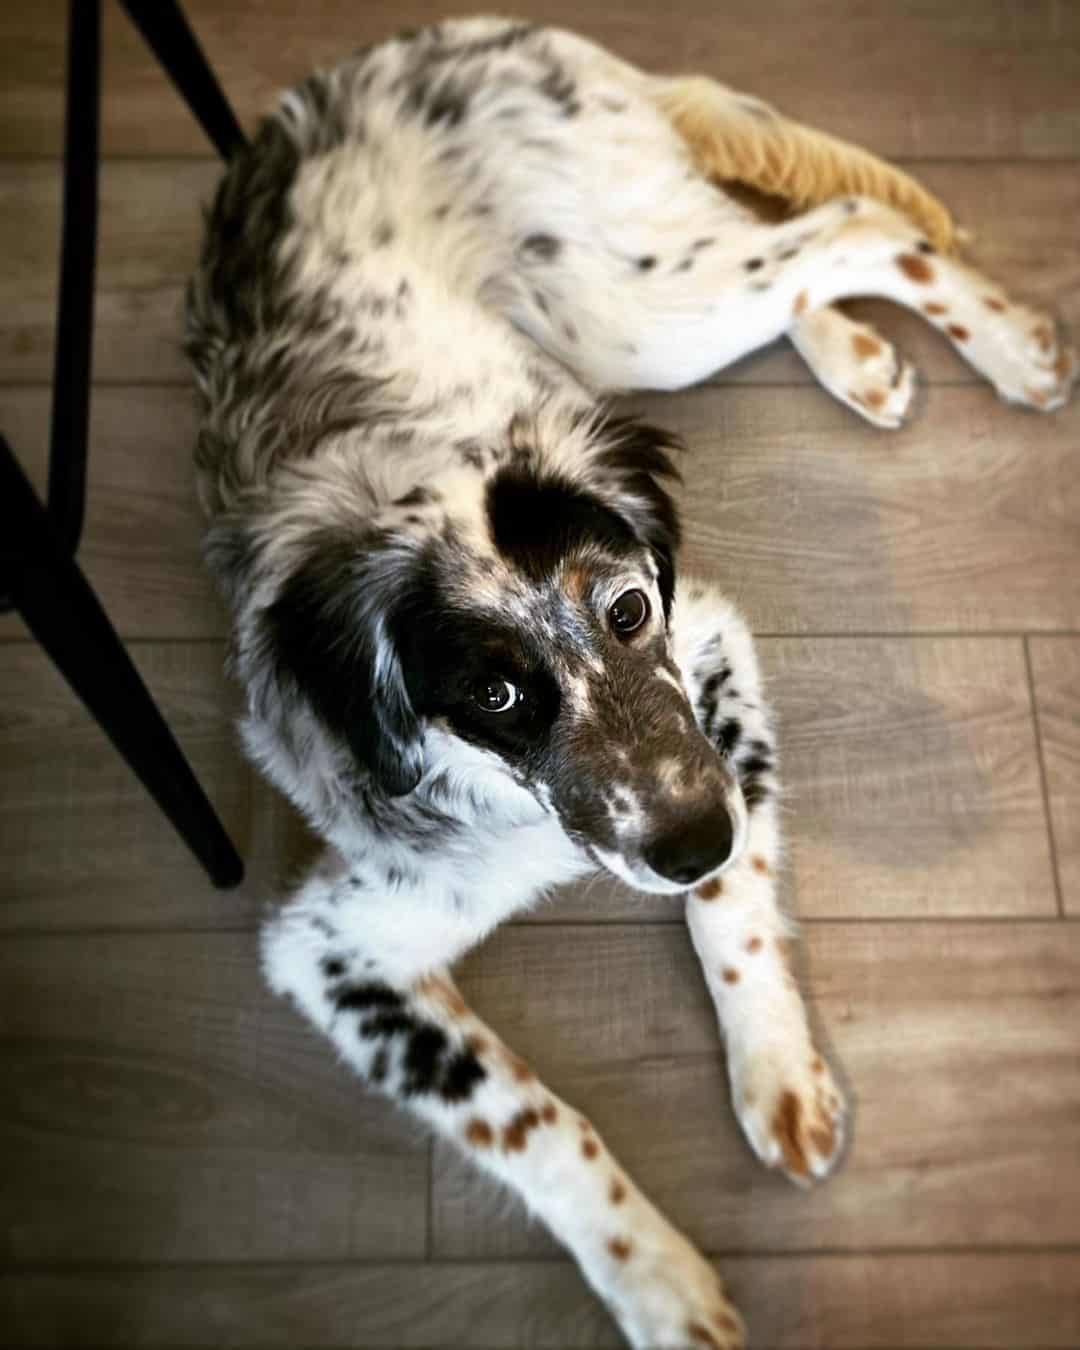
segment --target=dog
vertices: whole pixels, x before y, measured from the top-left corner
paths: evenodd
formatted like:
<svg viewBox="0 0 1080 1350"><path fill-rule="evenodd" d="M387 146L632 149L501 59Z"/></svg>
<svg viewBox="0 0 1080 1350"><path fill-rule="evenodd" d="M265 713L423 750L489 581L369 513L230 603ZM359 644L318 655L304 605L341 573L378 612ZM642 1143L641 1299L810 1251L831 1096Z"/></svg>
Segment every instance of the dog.
<svg viewBox="0 0 1080 1350"><path fill-rule="evenodd" d="M801 1185L827 1176L842 1153L846 1106L832 1068L815 1046L790 961L790 927L776 903L780 845L776 740L746 624L713 587L677 575L676 438L614 412L608 397L625 389L686 387L766 343L787 336L831 395L880 428L900 425L911 405L915 373L880 335L831 306L846 295L880 295L921 312L1006 399L1045 411L1066 401L1077 365L1052 323L955 258L958 233L946 209L902 172L710 80L650 77L571 33L481 17L402 34L292 88L227 170L209 212L204 250L188 298L188 347L206 404L195 457L209 524L206 556L232 612L231 666L247 693L241 734L251 757L312 823L327 850L262 933L264 972L369 1084L407 1107L517 1193L567 1247L634 1347L730 1347L743 1344L743 1325L712 1268L637 1189L586 1119L556 1097L468 1007L447 972L457 957L554 886L602 868L645 894L686 894L686 918L720 1022L735 1113L754 1153ZM781 219L762 219L764 198L783 200Z"/></svg>

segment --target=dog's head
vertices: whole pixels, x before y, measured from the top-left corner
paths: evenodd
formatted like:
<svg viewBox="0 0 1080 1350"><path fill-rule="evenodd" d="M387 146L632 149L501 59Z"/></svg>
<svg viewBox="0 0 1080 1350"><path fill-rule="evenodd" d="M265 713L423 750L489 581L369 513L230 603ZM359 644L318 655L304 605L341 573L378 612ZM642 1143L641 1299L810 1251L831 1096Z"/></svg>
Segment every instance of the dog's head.
<svg viewBox="0 0 1080 1350"><path fill-rule="evenodd" d="M303 752L349 790L374 798L398 797L403 814L464 763L479 782L496 780L556 813L566 832L602 866L642 890L674 893L717 871L735 854L745 831L745 808L729 766L698 728L668 641L678 530L673 505L660 480L673 473L670 438L636 423L580 420L563 436L579 443L544 453L544 429L514 428L511 449L481 473L441 480L441 487L414 489L376 510L352 513L344 499L304 531L276 525L275 551L288 557L249 625L238 665L256 692L255 718L274 723L297 764Z"/></svg>

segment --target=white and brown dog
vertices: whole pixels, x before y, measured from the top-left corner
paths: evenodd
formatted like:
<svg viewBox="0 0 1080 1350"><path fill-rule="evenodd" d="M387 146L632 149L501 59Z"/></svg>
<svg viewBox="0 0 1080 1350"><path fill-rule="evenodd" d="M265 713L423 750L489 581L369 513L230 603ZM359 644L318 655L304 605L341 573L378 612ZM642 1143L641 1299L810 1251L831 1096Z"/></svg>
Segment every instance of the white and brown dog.
<svg viewBox="0 0 1080 1350"><path fill-rule="evenodd" d="M213 519L207 553L234 613L233 664L249 698L242 731L251 754L329 843L325 858L264 931L265 972L370 1084L402 1102L516 1191L572 1253L635 1347L736 1346L743 1333L711 1267L633 1185L584 1118L555 1096L465 1005L446 972L458 956L554 885L602 867L645 893L687 893L686 915L726 1044L734 1108L754 1152L801 1184L826 1175L841 1151L845 1103L812 1038L788 960L775 879L779 856L775 748L748 632L716 591L675 577L677 521L663 481L673 473L672 437L611 413L604 398L623 389L682 387L785 335L830 392L877 426L899 425L913 397L913 372L881 337L829 306L846 295L881 295L923 313L1006 398L1046 411L1066 400L1076 366L1052 324L953 257L954 230L945 210L899 171L709 80L650 77L569 33L485 17L402 35L294 88L227 172L211 209L204 255L191 291L189 347L208 406L197 449L202 494ZM789 218L767 224L726 186L735 182L786 199Z"/></svg>

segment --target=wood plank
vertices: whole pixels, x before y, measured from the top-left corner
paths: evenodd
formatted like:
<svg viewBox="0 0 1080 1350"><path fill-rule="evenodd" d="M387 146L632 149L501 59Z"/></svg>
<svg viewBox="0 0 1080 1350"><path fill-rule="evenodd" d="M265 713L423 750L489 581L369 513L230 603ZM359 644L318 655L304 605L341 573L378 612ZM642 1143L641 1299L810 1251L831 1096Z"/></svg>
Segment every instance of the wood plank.
<svg viewBox="0 0 1080 1350"><path fill-rule="evenodd" d="M227 634L227 621L202 561L200 545L205 523L195 495L193 455L199 415L194 389L135 389L96 387L92 395L86 524L78 558L115 626L124 638L220 638ZM49 409L49 390L42 388L16 388L3 391L3 431L40 492L46 480ZM0 637L23 637L26 631L16 615L0 615Z"/></svg>
<svg viewBox="0 0 1080 1350"><path fill-rule="evenodd" d="M587 7L564 0L536 0L530 18L572 27L648 69L709 73L777 103L792 115L838 134L857 137L887 156L1075 156L1080 130L1075 90L1080 81L1080 10L1057 0L955 0L947 6L837 0L730 0L721 19L703 0L684 0L661 18L645 3ZM344 0L314 0L300 7L287 0L187 0L189 18L239 115L250 124L282 85L400 28L404 16L415 25L462 12L455 0L417 0L406 14L386 0L359 7ZM0 151L53 154L60 143L64 26L62 0L10 0L0 13ZM203 153L206 143L123 14L108 6L106 17L106 75L103 114L104 145L113 153Z"/></svg>
<svg viewBox="0 0 1080 1350"><path fill-rule="evenodd" d="M192 383L181 347L184 286L197 258L202 226L201 206L210 199L220 170L215 159L106 160L101 174L101 216L95 324L94 372L98 381ZM972 257L1019 296L1059 309L1065 321L1080 328L1080 241L1072 224L1080 215L1080 176L1071 165L1012 162L1001 164L950 162L911 167L953 205L958 217L979 230ZM10 262L0 283L0 382L48 381L51 373L59 231L59 166L55 161L0 160L0 252ZM885 302L861 302L852 310L880 327L917 364L926 382L978 382L978 377L923 320ZM745 360L716 378L719 383L813 383L809 370L785 342Z"/></svg>
<svg viewBox="0 0 1080 1350"><path fill-rule="evenodd" d="M417 1257L425 1251L428 1148L386 1105L367 1095L338 1068L288 1006L264 991L250 934L136 936L114 934L3 940L0 944L0 1015L5 1053L0 1113L0 1258L7 1265Z"/></svg>
<svg viewBox="0 0 1080 1350"><path fill-rule="evenodd" d="M1020 639L759 639L758 651L779 722L787 846L782 895L803 918L1049 915L1057 910L1022 647ZM587 918L646 920L681 916L681 900L642 896L599 877L574 885L532 916L540 922Z"/></svg>
<svg viewBox="0 0 1080 1350"><path fill-rule="evenodd" d="M1075 1165L1080 1109L1080 924L1044 923L883 924L871 923L812 925L807 932L809 989L857 1101L853 1144L843 1170L819 1190L802 1194L753 1160L730 1111L715 1020L688 937L679 927L584 926L546 931L518 926L499 933L461 969L461 985L478 1010L561 1096L589 1115L615 1154L652 1199L704 1249L716 1252L1075 1244L1080 1236L1080 1169ZM434 1173L434 1256L472 1259L547 1254L551 1241L494 1187L441 1144Z"/></svg>
<svg viewBox="0 0 1080 1350"><path fill-rule="evenodd" d="M223 1343L240 1350L362 1347L366 1350L593 1350L623 1345L604 1312L568 1263L413 1265L212 1268L0 1275L0 1315L24 1350L129 1350L133 1346L217 1350ZM754 1350L1026 1350L1073 1350L1080 1339L1079 1259L1076 1253L994 1254L983 1253L726 1259L718 1267L749 1316Z"/></svg>
<svg viewBox="0 0 1080 1350"><path fill-rule="evenodd" d="M312 850L307 834L292 811L249 767L240 752L232 722L238 701L223 677L224 646L217 644L135 644L131 654L211 801L244 858L248 875L241 889L225 893L216 891L147 793L41 651L30 644L0 644L0 819L0 930L68 930L122 927L251 928L268 894L274 893Z"/></svg>
<svg viewBox="0 0 1080 1350"><path fill-rule="evenodd" d="M1080 402L1047 419L1003 408L983 387L932 389L924 417L904 431L883 436L815 389L709 388L632 400L627 404L683 435L694 451L685 458L683 569L713 576L740 603L755 629L769 634L1080 629L1080 541L1073 523L1080 515L1080 477L1073 471ZM191 457L198 422L194 394L184 390L114 388L95 390L87 531L80 555L114 622L125 637L223 637L226 623L198 554L203 522L194 496ZM20 388L4 392L4 430L39 484L44 477L47 401L45 390ZM18 621L0 616L0 637L22 634Z"/></svg>
<svg viewBox="0 0 1080 1350"><path fill-rule="evenodd" d="M1031 640L1030 651L1058 872L1064 906L1069 914L1080 914L1080 638L1046 638Z"/></svg>
<svg viewBox="0 0 1080 1350"><path fill-rule="evenodd" d="M1054 913L1055 899L1020 639L765 639L758 645L782 723L788 854L782 895L805 918L1038 915ZM134 658L248 864L248 879L239 892L214 891L160 813L40 651L29 644L0 645L0 704L9 710L0 728L0 870L8 880L0 910L0 930L252 927L265 897L288 885L316 847L294 813L241 757L232 724L238 698L223 676L224 647L218 643L135 643ZM534 911L528 922L584 918L644 922L681 916L681 901L637 895L599 876Z"/></svg>
<svg viewBox="0 0 1080 1350"><path fill-rule="evenodd" d="M1047 419L1004 408L981 387L930 390L922 417L899 433L876 434L816 389L702 389L630 400L629 407L679 432L693 449L685 462L683 569L713 576L741 604L756 631L774 633L1037 630L1080 628L1080 542L1073 522L1080 516L1080 478L1074 470L1080 402Z"/></svg>

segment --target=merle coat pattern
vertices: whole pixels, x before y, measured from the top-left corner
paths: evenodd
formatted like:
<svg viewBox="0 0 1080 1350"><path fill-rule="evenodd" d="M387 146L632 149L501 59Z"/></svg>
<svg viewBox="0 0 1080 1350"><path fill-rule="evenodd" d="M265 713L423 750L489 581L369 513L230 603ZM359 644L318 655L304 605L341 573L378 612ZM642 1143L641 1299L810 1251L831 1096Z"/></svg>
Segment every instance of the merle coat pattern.
<svg viewBox="0 0 1080 1350"><path fill-rule="evenodd" d="M1007 398L1048 410L1067 397L1075 365L1050 323L950 256L948 216L903 175L710 81L650 78L572 34L481 18L402 35L292 89L225 175L210 212L204 254L189 297L189 348L206 402L196 461L210 524L207 556L234 614L233 668L247 691L246 748L327 840L324 857L263 932L265 972L369 1083L405 1104L519 1193L570 1250L635 1347L739 1345L742 1327L711 1267L634 1186L587 1122L543 1085L466 1006L446 971L461 954L552 886L602 867L645 893L686 893L686 918L720 1020L736 1114L754 1152L802 1185L826 1175L841 1155L845 1107L831 1070L813 1046L774 890L780 851L774 739L746 626L714 589L675 576L679 529L669 491L679 448L663 431L615 416L605 397L621 389L681 387L786 334L833 395L879 426L898 425L912 400L913 373L884 340L829 306L848 293L876 293L921 310ZM734 161L743 178L817 208L769 225L711 180Z"/></svg>

